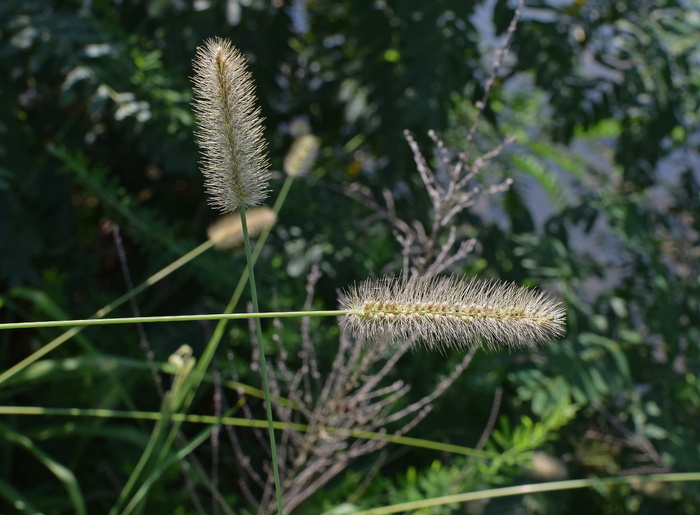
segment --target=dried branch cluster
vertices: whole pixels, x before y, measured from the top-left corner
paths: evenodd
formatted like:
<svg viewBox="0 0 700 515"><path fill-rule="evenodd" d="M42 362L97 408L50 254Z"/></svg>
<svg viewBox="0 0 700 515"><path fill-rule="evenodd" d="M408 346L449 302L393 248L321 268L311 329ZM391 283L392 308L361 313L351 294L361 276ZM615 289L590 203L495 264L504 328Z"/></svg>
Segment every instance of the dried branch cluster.
<svg viewBox="0 0 700 515"><path fill-rule="evenodd" d="M406 221L397 212L393 195L386 187L382 192L384 204L380 203L366 186L354 184L348 188L348 193L372 209L375 215L390 223L395 238L401 246L404 259L404 268L409 270L412 277L433 277L452 268L470 255L477 245L477 238L470 238L457 243L460 237L455 218L472 206L481 195L494 195L507 190L513 182L510 178L484 189L473 180L486 164L501 153L505 147L515 140L509 136L494 148L469 164L467 153L460 153L455 159L435 133L430 130L429 135L434 142L439 169L434 171L429 165L419 146L411 134L407 130L404 135L413 153L415 163L431 203L432 222L428 228L418 219Z"/></svg>
<svg viewBox="0 0 700 515"><path fill-rule="evenodd" d="M456 266L471 254L478 242L475 237L458 242L461 238L456 221L458 215L471 207L481 195L494 195L509 189L513 181L509 178L483 189L475 180L485 166L504 151L515 139L508 135L496 146L473 160L467 150L456 154L449 150L433 130L428 133L434 144L435 166L431 168L418 144L409 132L405 130L404 135L411 149L415 163L431 203L431 222L427 228L419 219L407 220L397 213L394 197L390 189L386 188L382 190L383 203L377 200L373 192L365 186L354 184L349 187L347 193L357 198L374 211L375 215L385 220L391 225L395 239L401 245L404 262L403 267L414 277L433 277ZM468 131L465 143L467 148L473 145L478 126L499 70L502 66L524 7L524 0L519 0L501 47L496 50L489 77L484 85L483 97L476 104L476 116Z"/></svg>
<svg viewBox="0 0 700 515"><path fill-rule="evenodd" d="M279 352L277 362L269 367L272 396L277 397L286 395L290 403L274 403L277 420L288 423L281 436L278 447L285 509L291 512L306 499L340 473L355 459L376 452L388 444L387 440L360 438L363 432L397 435L404 435L429 413L433 401L447 390L469 365L474 352L467 353L456 367L438 382L428 395L396 411L396 407L411 388L402 381L386 382L387 376L410 347L409 342L390 348L376 346L365 348L347 334L342 334L334 360L327 374L321 374L311 335L310 320L305 318L302 329L301 367L292 371L287 365L289 357L281 337L276 338ZM257 474L249 456L243 455L240 460L240 481L251 502L256 502L252 489L253 484L263 491L260 513L275 512L271 470L265 475ZM310 308L316 282L321 274L313 269L307 287L306 309ZM229 426L228 430L239 453L244 453L234 430ZM244 413L250 417L254 416L244 404ZM397 428L389 434L387 427L393 426ZM298 424L307 424L306 430L302 430ZM264 435L260 432L259 439L264 443ZM282 328L278 320L278 336ZM257 364L257 355L250 361Z"/></svg>

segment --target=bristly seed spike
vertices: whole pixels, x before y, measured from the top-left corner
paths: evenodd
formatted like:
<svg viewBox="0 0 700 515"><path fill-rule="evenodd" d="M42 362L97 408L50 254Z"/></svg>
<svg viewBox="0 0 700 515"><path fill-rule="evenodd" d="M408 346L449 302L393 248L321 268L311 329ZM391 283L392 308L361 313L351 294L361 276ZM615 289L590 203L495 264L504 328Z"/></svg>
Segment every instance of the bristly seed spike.
<svg viewBox="0 0 700 515"><path fill-rule="evenodd" d="M502 346L514 348L536 345L562 336L565 331L565 311L561 304L540 291L493 279L489 280L467 279L454 276L425 279L419 278L405 279L385 277L377 280L368 280L352 287L346 292L344 328L363 341L408 341L424 344L429 347L458 348L474 348L484 345L490 349Z"/></svg>
<svg viewBox="0 0 700 515"><path fill-rule="evenodd" d="M210 204L224 213L260 205L267 195L269 172L260 108L256 106L255 88L245 58L237 48L227 39L215 38L206 41L204 46L199 48L193 64L195 74L193 78L195 98L192 104L198 129L196 134L201 153L201 165Z"/></svg>

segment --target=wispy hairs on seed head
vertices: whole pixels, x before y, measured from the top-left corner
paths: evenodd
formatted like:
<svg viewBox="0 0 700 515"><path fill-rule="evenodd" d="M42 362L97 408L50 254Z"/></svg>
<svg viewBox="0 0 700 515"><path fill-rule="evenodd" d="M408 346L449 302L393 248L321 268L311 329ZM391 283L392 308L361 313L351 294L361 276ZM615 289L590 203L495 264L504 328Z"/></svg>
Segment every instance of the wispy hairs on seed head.
<svg viewBox="0 0 700 515"><path fill-rule="evenodd" d="M497 280L479 280L453 276L443 277L402 279L389 277L365 281L350 288L346 292L343 308L348 312L342 324L353 336L364 341L392 342L405 341L423 344L430 348L475 348L484 345L491 350L504 346L512 348L536 345L563 336L565 329L565 311L561 304L540 291Z"/></svg>
<svg viewBox="0 0 700 515"><path fill-rule="evenodd" d="M226 39L216 38L207 40L198 50L193 63L194 70L193 85L194 95L193 108L198 129L196 135L201 154L201 165L210 205L224 213L259 205L267 196L269 173L260 107L256 106L255 88L244 55Z"/></svg>
<svg viewBox="0 0 700 515"><path fill-rule="evenodd" d="M318 154L319 148L319 142L318 138L311 134L305 134L296 138L285 158L283 165L284 170L290 177L301 177L307 174L311 168Z"/></svg>

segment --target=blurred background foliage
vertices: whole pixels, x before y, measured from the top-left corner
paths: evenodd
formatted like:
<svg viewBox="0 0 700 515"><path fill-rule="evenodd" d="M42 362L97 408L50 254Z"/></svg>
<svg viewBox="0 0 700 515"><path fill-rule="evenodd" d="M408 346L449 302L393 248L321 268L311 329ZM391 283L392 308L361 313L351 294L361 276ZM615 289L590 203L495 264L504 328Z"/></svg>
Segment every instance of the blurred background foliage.
<svg viewBox="0 0 700 515"><path fill-rule="evenodd" d="M409 219L426 217L428 203L402 132L408 128L429 153L428 130L436 130L455 153L466 150L477 156L509 133L518 139L479 179L488 184L512 176L515 185L506 194L485 200L459 219L460 235L479 238L479 250L459 271L545 287L561 297L568 308L568 332L564 341L522 352L477 355L469 370L410 435L474 447L486 423L495 391L502 391L501 418L486 448L504 452L503 463L469 463L430 451L395 447L357 506L368 507L441 494L525 481L700 469L700 105L700 4L695 0L617 2L606 0L528 0L472 148L463 145L514 7L511 1L324 0L2 0L0 8L0 319L7 321L86 317L126 291L111 227L120 226L131 274L137 283L202 242L214 216L203 195L190 108L191 60L198 44L212 36L229 37L248 56L266 122L272 168L278 171L300 123L320 139L321 154L308 177L295 183L258 265L262 310L300 309L307 274L314 263L325 273L316 290L316 307L334 309L338 289L356 280L401 268L401 252L386 226L344 192L350 182L393 191L397 211ZM44 460L32 458L26 449L39 449L72 471L91 513L105 512L143 447L151 425L12 416L0 428L0 471L5 499L14 488L45 513L67 513L66 492ZM158 399L133 327L92 329L48 358L85 359L73 368L27 374L0 388L2 405L158 410ZM698 513L700 492L695 484L669 484L651 488L630 486L504 499L469 508L475 513ZM138 298L144 315L221 312L245 265L242 254L207 253ZM212 331L210 325L193 323L145 328L159 362L185 342L199 352ZM415 351L391 375L412 383L415 396L460 357ZM54 330L0 333L0 364L7 369L59 334ZM344 502L372 462L361 462L299 509L313 514ZM193 513L179 476L167 475L152 491L149 505L161 513ZM257 376L247 370L249 336L243 325L233 327L225 344L241 351L241 380L257 385ZM231 470L224 470L222 493L236 510L245 507ZM298 326L286 323L284 341L291 351L299 345ZM326 345L333 345L333 320L318 329ZM198 411L211 412L209 392L203 392ZM538 470L536 455L557 466ZM284 176L275 172L271 186L278 191ZM223 466L236 456L221 449ZM430 513L458 512L451 506Z"/></svg>

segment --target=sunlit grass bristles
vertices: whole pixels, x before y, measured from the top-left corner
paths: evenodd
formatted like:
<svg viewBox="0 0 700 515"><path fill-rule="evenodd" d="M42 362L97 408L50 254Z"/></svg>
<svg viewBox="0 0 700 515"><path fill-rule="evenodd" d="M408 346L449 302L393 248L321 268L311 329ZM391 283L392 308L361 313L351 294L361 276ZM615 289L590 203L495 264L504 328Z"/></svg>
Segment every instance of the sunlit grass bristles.
<svg viewBox="0 0 700 515"><path fill-rule="evenodd" d="M193 64L195 73L193 80L195 97L193 107L198 128L197 140L201 153L201 163L210 204L224 213L258 205L266 198L269 169L260 110L256 105L255 90L245 57L228 40L218 38L208 40L199 48Z"/></svg>
<svg viewBox="0 0 700 515"><path fill-rule="evenodd" d="M307 174L316 159L319 149L319 140L313 134L305 134L295 139L283 163L285 172L292 177L300 177Z"/></svg>
<svg viewBox="0 0 700 515"><path fill-rule="evenodd" d="M208 227L207 234L209 239L213 241L216 248L221 250L237 248L243 245L243 232L240 217L236 214L228 214L221 217ZM247 221L249 237L254 238L260 235L263 231L272 228L276 222L277 218L273 210L265 206L250 209L247 213Z"/></svg>
<svg viewBox="0 0 700 515"><path fill-rule="evenodd" d="M433 347L473 348L483 345L489 348L533 346L564 335L565 312L561 304L543 292L496 280L465 279L460 277L444 277L406 280L387 277L376 280L368 280L348 289L344 309L348 311L343 325L356 337L368 341L411 341Z"/></svg>

